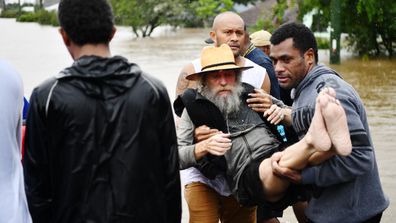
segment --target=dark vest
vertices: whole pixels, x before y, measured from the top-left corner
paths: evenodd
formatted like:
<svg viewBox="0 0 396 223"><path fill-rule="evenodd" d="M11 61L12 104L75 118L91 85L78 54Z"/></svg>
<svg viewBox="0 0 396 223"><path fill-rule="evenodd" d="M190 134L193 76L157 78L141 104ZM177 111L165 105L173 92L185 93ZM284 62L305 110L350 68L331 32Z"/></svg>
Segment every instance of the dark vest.
<svg viewBox="0 0 396 223"><path fill-rule="evenodd" d="M194 89L186 89L174 102L173 106L176 114L180 117L185 107L191 120L196 127L203 125L205 125L211 128L215 128L224 132L228 132L226 122L221 112L216 105L204 97ZM226 162L223 156L215 156L211 154L208 154L198 161L195 167L206 177L213 180L218 174L225 174L227 169ZM245 83L241 83L244 88L241 98L241 103L246 103L249 93L254 92L254 87ZM275 126L270 124L265 120L268 126L272 126L271 131L279 138L280 136L276 130ZM259 117L263 117L261 113Z"/></svg>

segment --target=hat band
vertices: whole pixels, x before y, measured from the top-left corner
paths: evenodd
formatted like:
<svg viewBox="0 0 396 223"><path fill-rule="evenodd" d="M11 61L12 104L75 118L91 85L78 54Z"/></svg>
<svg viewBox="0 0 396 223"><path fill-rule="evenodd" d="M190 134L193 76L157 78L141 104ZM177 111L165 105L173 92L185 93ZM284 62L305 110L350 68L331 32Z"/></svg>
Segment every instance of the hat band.
<svg viewBox="0 0 396 223"><path fill-rule="evenodd" d="M219 66L232 64L233 65L237 65L233 62L223 62L225 63L221 63L213 64L209 65L202 68L201 71L203 71L208 68Z"/></svg>

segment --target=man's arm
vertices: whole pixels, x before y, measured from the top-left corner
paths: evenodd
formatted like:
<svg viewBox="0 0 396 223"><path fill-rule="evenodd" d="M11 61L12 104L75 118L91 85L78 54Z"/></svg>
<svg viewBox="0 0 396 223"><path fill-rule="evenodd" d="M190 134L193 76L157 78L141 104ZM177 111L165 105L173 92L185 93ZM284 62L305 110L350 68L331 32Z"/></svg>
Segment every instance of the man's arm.
<svg viewBox="0 0 396 223"><path fill-rule="evenodd" d="M179 169L178 148L177 143L175 126L170 101L166 90L163 86L161 90L162 93L158 103L161 105L158 110L159 121L158 126L157 133L160 138L162 148L161 155L161 162L163 174L165 193L166 204L164 208L167 212L167 222L181 222L181 193Z"/></svg>
<svg viewBox="0 0 396 223"><path fill-rule="evenodd" d="M287 126L291 126L291 114L292 110L281 101L264 92L262 89L255 89L255 92L249 94L249 99L246 100L250 108L257 112L264 113L264 117L266 117L269 122L276 125L280 123L284 124Z"/></svg>
<svg viewBox="0 0 396 223"><path fill-rule="evenodd" d="M264 76L264 80L262 84L261 89L265 91L265 92L269 94L271 89L271 82L267 72L265 72Z"/></svg>
<svg viewBox="0 0 396 223"><path fill-rule="evenodd" d="M38 95L36 91L33 91L30 101L29 115L28 116L26 126L26 134L25 153L23 162L24 166L25 189L30 213L34 222L41 222L43 223L50 222L52 200L49 169L48 138L49 138L46 123L45 110L44 106L40 106Z"/></svg>
<svg viewBox="0 0 396 223"><path fill-rule="evenodd" d="M187 80L185 77L189 74L195 73L194 67L192 63L189 63L189 64L182 68L182 69L179 75L178 80L176 87L176 97L181 94L188 88L196 88L196 82L194 81Z"/></svg>
<svg viewBox="0 0 396 223"><path fill-rule="evenodd" d="M211 134L212 136L197 143L195 143L194 138L194 131L195 127L191 121L186 110L184 110L180 119L177 129L178 144L179 150L180 169L185 169L194 166L196 162L209 153L218 156L224 155L225 152L231 148L231 141L229 138L229 134L225 134L215 129L216 133Z"/></svg>
<svg viewBox="0 0 396 223"><path fill-rule="evenodd" d="M194 139L194 131L195 127L189 117L186 110L184 109L180 118L178 121L177 130L178 149L179 157L179 168L181 169L185 169L194 166L196 163L194 151L195 150Z"/></svg>

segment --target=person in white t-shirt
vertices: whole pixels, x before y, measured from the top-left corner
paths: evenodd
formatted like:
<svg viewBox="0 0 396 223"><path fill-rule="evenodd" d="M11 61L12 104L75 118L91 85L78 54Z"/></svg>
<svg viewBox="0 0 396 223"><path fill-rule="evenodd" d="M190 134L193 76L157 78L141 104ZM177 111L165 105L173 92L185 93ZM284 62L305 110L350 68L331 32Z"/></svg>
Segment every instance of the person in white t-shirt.
<svg viewBox="0 0 396 223"><path fill-rule="evenodd" d="M24 100L23 95L23 83L18 73L6 62L0 60L0 127L0 198L0 222L31 223L32 221L28 209L24 186L23 170L21 160L21 143L22 109Z"/></svg>

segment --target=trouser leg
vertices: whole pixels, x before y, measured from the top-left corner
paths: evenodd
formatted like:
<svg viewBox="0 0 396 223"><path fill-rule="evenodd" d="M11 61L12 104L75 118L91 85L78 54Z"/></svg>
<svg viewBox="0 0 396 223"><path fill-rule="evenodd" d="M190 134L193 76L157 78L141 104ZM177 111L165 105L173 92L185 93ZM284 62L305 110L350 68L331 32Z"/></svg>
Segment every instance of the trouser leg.
<svg viewBox="0 0 396 223"><path fill-rule="evenodd" d="M222 196L221 199L221 205L222 203L221 210L221 214L220 218L222 223L255 223L256 221L256 207L244 207L240 205L236 199L232 196L226 197Z"/></svg>
<svg viewBox="0 0 396 223"><path fill-rule="evenodd" d="M185 186L185 199L188 205L189 211L189 217L190 215L189 223L218 223L220 218L220 195L214 190L208 186L202 183L195 182Z"/></svg>

